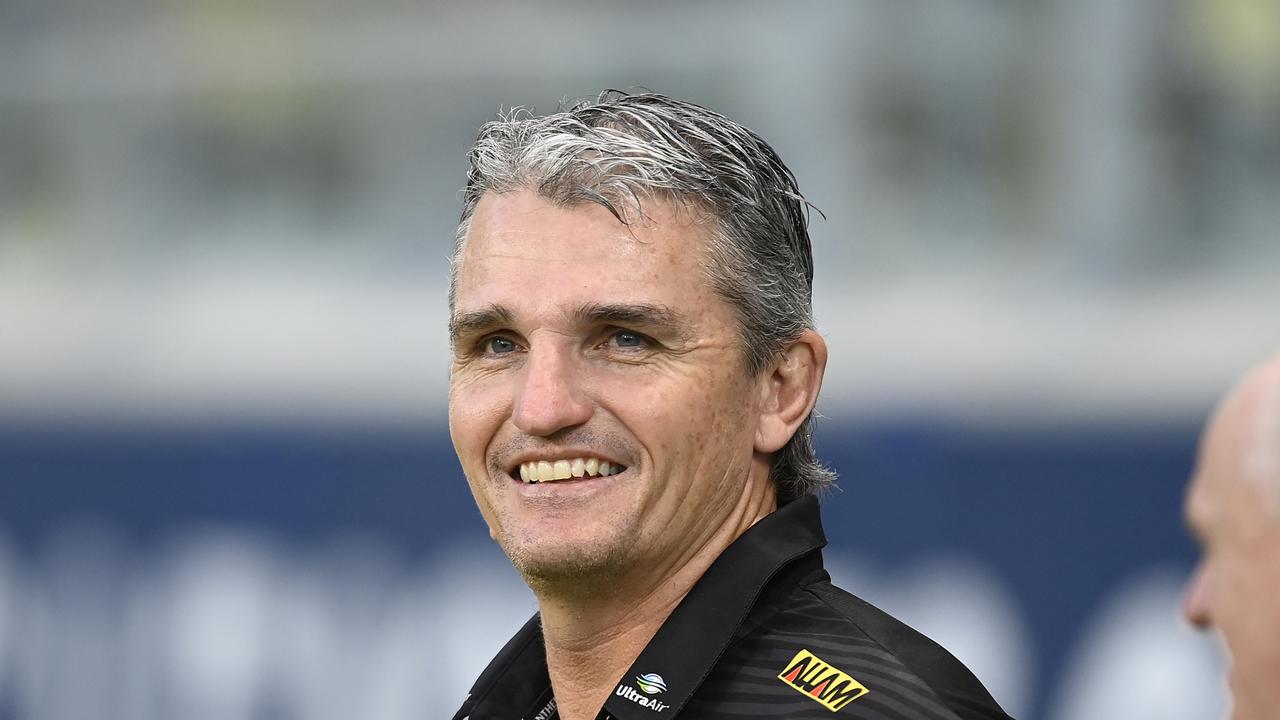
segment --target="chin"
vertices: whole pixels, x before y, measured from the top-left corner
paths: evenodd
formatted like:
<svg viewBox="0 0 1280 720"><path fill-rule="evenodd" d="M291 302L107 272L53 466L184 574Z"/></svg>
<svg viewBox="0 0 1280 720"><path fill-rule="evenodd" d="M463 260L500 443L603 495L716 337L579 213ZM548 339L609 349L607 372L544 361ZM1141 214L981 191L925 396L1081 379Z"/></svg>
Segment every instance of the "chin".
<svg viewBox="0 0 1280 720"><path fill-rule="evenodd" d="M528 543L500 543L505 553L530 587L536 590L587 590L620 577L632 563L625 549L618 544L603 546L599 544L561 543L551 546L544 544L532 546Z"/></svg>

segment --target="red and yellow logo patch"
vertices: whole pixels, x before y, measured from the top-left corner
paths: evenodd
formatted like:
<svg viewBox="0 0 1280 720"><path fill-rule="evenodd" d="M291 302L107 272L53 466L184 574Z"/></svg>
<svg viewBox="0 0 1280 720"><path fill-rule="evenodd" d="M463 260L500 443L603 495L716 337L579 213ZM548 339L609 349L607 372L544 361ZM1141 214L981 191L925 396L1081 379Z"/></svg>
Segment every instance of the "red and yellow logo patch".
<svg viewBox="0 0 1280 720"><path fill-rule="evenodd" d="M837 669L806 650L801 649L777 677L789 686L834 712L839 710L849 703L867 694L869 690L851 676Z"/></svg>

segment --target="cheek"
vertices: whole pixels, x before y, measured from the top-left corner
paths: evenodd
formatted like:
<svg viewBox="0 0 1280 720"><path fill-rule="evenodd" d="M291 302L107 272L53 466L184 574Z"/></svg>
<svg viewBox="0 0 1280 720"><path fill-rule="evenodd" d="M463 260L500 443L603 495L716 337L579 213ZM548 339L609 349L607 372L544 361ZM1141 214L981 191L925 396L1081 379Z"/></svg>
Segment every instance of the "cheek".
<svg viewBox="0 0 1280 720"><path fill-rule="evenodd" d="M1238 633L1244 642L1255 644L1259 650L1264 650L1272 656L1274 670L1280 671L1280 606L1274 599L1276 590L1280 587L1280 563L1276 562L1278 550L1238 561L1230 574L1229 585L1221 589L1227 596L1223 601L1237 617Z"/></svg>
<svg viewBox="0 0 1280 720"><path fill-rule="evenodd" d="M711 373L697 385L701 393L699 401L704 410L707 424L707 431L716 433L733 432L749 424L749 420L758 409L754 382L742 372L722 371L718 373Z"/></svg>
<svg viewBox="0 0 1280 720"><path fill-rule="evenodd" d="M471 471L476 463L483 463L484 454L504 421L509 415L509 403L503 403L504 394L498 383L458 383L451 388L449 399L449 430L454 446L466 470Z"/></svg>
<svg viewBox="0 0 1280 720"><path fill-rule="evenodd" d="M656 432L650 450L671 462L727 467L731 460L743 450L752 448L753 424L749 421L756 402L748 379L729 378L711 373L703 373L671 386L649 391L648 411L644 421Z"/></svg>
<svg viewBox="0 0 1280 720"><path fill-rule="evenodd" d="M1215 572L1211 598L1214 624L1221 633L1231 653L1243 667L1268 667L1280 673L1280 609L1272 598L1280 582L1280 572L1264 573L1258 568L1266 567L1255 562L1253 558L1232 557L1221 552ZM1263 661L1269 654L1272 660Z"/></svg>
<svg viewBox="0 0 1280 720"><path fill-rule="evenodd" d="M478 393L476 385L454 386L451 390L449 400L449 431L464 474L475 502L490 531L490 536L497 540L498 516L494 505L499 501L495 494L499 488L490 482L485 454L502 424L503 418L495 403Z"/></svg>

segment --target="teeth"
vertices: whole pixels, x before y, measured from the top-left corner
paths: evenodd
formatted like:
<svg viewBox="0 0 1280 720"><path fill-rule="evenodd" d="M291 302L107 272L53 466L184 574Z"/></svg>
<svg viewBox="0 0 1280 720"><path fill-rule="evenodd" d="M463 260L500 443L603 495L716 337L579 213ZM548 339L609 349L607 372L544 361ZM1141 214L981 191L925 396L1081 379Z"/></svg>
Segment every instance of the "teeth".
<svg viewBox="0 0 1280 720"><path fill-rule="evenodd" d="M530 461L519 465L519 475L521 480L527 483L535 483L576 478L600 476L604 477L620 473L626 469L624 466L595 458L575 458L569 459Z"/></svg>

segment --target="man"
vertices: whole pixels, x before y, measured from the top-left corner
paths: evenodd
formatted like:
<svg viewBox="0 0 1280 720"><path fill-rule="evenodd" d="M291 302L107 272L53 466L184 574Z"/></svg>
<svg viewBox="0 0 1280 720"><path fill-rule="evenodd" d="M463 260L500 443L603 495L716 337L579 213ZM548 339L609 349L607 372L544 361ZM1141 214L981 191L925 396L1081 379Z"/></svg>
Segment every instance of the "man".
<svg viewBox="0 0 1280 720"><path fill-rule="evenodd" d="M791 173L756 134L703 107L652 94L607 93L598 100L540 119L521 112L484 125L472 150L451 286L451 434L463 469L492 535L533 590L541 611L507 644L476 683L456 718L622 718L826 717L832 710L848 718L1006 718L979 682L946 651L878 610L831 585L821 563L822 534L815 495L834 478L814 457L809 423L827 360L827 347L813 328L810 303L813 270L805 205Z"/></svg>
<svg viewBox="0 0 1280 720"><path fill-rule="evenodd" d="M1203 546L1203 558L1187 588L1184 613L1192 623L1202 628L1214 627L1219 631L1234 662L1228 678L1233 700L1233 720L1271 720L1280 716L1280 590L1280 354L1250 373L1224 400L1204 436L1199 461L1186 499L1186 521Z"/></svg>

